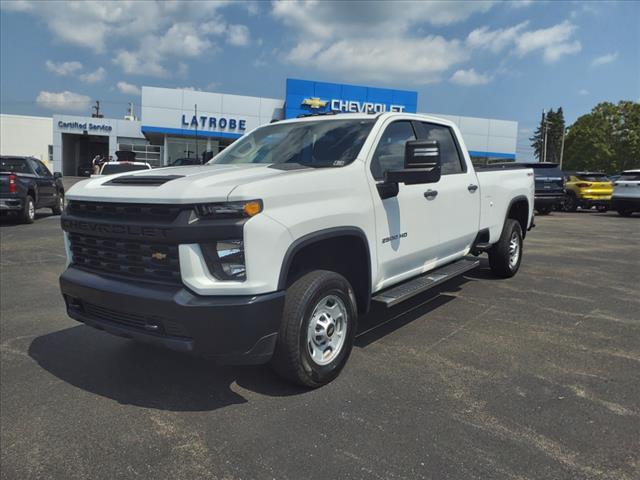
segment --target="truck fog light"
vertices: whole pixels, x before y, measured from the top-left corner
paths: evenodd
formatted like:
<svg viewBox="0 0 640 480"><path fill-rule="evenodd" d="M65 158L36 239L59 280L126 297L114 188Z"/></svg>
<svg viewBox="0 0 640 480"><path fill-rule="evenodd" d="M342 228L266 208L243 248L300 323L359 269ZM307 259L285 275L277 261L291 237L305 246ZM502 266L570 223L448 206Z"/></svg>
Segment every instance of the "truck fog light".
<svg viewBox="0 0 640 480"><path fill-rule="evenodd" d="M213 276L220 280L231 280L242 281L246 279L246 272L244 252L244 242L241 240L221 240L210 244L201 244L200 246L204 256L205 261L210 272Z"/></svg>

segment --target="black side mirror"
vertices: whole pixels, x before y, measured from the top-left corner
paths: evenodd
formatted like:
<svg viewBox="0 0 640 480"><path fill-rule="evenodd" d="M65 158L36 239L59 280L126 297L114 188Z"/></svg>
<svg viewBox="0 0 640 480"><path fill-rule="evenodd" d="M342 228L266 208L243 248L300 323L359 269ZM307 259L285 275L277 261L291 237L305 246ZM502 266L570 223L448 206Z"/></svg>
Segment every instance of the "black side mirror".
<svg viewBox="0 0 640 480"><path fill-rule="evenodd" d="M434 183L438 182L441 176L441 163L439 142L432 140L417 140L406 142L405 148L404 169L389 170L385 174L385 182L402 183L409 185L414 184L419 184Z"/></svg>
<svg viewBox="0 0 640 480"><path fill-rule="evenodd" d="M54 172L53 175L54 179L58 179L63 177L62 173L60 172Z"/></svg>

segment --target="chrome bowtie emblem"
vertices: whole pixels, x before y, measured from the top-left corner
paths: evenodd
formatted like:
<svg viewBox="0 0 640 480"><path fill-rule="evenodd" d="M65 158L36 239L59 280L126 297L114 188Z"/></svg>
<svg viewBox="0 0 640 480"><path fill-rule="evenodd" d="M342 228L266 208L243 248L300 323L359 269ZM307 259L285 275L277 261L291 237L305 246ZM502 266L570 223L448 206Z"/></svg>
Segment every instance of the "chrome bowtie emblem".
<svg viewBox="0 0 640 480"><path fill-rule="evenodd" d="M167 255L166 253L158 252L153 252L151 255L152 258L156 260L162 260L166 259Z"/></svg>

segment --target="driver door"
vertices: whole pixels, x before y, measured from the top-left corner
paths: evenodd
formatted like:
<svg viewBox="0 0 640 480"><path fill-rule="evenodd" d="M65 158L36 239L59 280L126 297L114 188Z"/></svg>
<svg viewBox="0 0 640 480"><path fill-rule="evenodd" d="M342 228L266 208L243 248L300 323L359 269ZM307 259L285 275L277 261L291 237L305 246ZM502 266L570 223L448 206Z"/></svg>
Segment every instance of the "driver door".
<svg viewBox="0 0 640 480"><path fill-rule="evenodd" d="M377 290L423 272L431 268L440 255L437 219L437 202L425 195L432 185L419 184L415 185L407 185L399 183L397 197L382 199L378 191L373 192L373 200L377 239L378 278L373 290ZM386 125L378 141L371 160L371 173L377 185L383 184L385 171L404 167L405 142L417 139L413 123L408 120L397 120Z"/></svg>

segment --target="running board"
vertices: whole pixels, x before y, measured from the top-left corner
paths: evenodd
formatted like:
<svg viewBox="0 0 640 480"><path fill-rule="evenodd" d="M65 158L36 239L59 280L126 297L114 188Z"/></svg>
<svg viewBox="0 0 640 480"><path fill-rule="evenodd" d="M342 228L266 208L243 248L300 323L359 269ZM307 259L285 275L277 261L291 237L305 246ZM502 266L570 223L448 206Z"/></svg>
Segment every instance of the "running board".
<svg viewBox="0 0 640 480"><path fill-rule="evenodd" d="M480 261L476 259L464 258L416 277L382 291L372 297L372 301L384 304L387 307L391 307L425 291L445 282L470 270L478 266Z"/></svg>

